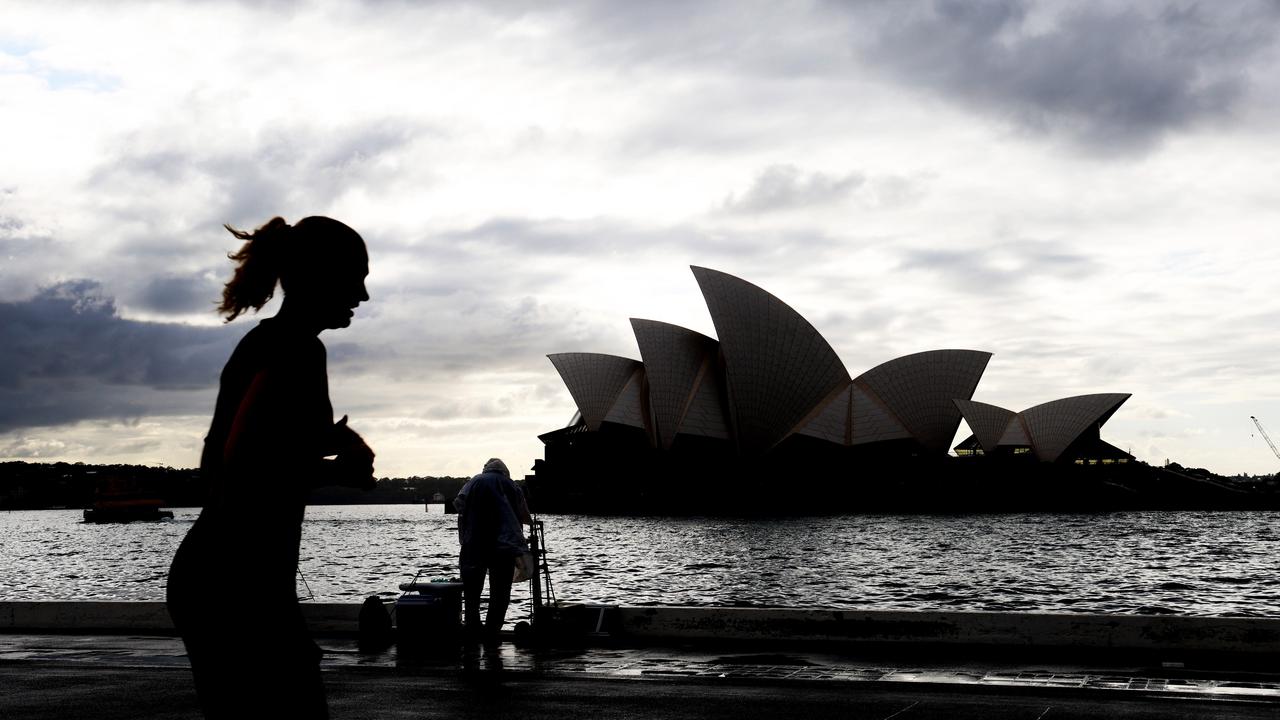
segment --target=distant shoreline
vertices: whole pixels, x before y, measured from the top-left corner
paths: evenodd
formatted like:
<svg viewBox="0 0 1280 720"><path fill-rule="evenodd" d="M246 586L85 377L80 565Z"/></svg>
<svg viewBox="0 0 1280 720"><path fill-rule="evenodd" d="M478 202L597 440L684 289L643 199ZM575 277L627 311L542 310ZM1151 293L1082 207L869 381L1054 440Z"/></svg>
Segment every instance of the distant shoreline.
<svg viewBox="0 0 1280 720"><path fill-rule="evenodd" d="M202 507L206 489L198 469L140 465L72 463L38 463L13 461L0 463L0 510L89 509L105 492L126 493L132 496L158 498L168 507ZM364 491L351 488L329 487L316 488L311 492L308 505L421 504L453 497L468 478L445 476L414 476L405 478L380 477L374 490Z"/></svg>

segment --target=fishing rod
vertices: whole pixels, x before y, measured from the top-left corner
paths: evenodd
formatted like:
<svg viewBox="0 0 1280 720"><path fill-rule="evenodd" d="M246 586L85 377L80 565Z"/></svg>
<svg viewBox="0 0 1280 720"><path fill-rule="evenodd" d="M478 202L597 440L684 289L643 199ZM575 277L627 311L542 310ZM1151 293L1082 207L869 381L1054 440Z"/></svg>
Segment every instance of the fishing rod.
<svg viewBox="0 0 1280 720"><path fill-rule="evenodd" d="M307 592L307 597L300 597L296 598L300 601L310 601L314 600L314 595L301 570L300 565L296 569L298 577L302 582Z"/></svg>

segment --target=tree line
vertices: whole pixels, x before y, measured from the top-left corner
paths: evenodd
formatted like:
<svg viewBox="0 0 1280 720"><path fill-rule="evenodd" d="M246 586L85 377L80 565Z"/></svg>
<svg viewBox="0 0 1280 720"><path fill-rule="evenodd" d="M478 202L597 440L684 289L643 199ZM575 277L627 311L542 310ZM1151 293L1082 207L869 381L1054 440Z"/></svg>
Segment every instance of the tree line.
<svg viewBox="0 0 1280 720"><path fill-rule="evenodd" d="M198 469L148 465L69 463L38 463L12 461L0 463L0 510L67 508L89 508L99 498L110 495L124 495L159 498L169 507L200 507L206 496L206 487ZM444 476L382 477L371 491L332 487L318 488L312 491L310 504L356 504L427 503L438 495L452 499L468 478Z"/></svg>

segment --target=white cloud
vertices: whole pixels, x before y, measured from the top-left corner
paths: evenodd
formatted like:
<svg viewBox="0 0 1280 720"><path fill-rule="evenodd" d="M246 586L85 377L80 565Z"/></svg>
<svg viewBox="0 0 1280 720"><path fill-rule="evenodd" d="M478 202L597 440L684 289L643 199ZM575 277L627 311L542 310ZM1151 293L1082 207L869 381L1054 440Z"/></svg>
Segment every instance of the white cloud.
<svg viewBox="0 0 1280 720"><path fill-rule="evenodd" d="M370 302L350 330L328 335L334 403L378 448L380 468L395 474L463 473L495 453L520 466L541 454L536 435L567 421L574 408L544 354L578 349L637 356L626 318L651 317L715 334L687 265L714 266L768 288L815 323L855 373L899 354L944 346L996 352L976 398L1016 409L1079 392L1134 392L1105 430L1116 444L1226 471L1270 472L1277 460L1236 421L1251 414L1280 418L1280 393L1268 389L1280 366L1280 343L1267 331L1280 309L1272 278L1280 275L1274 178L1280 151L1271 140L1276 20L1264 5L1094 4L947 3L668 3L570 2L544 8L470 3L335 3L8 5L0 44L0 303L27 308L44 289L87 277L118 311L92 337L192 324L188 339L218 324L203 308L216 299L235 242L220 225L254 226L275 215L333 214L359 230L371 245ZM83 396L44 385L44 420L0 434L0 455L62 450L68 458L194 463L213 388L173 391L136 377L134 384L105 383L89 416ZM155 368L215 374L226 353L221 345ZM84 366L86 349L72 346L61 356ZM158 444L127 452L129 434ZM221 330L228 342L247 325Z"/></svg>

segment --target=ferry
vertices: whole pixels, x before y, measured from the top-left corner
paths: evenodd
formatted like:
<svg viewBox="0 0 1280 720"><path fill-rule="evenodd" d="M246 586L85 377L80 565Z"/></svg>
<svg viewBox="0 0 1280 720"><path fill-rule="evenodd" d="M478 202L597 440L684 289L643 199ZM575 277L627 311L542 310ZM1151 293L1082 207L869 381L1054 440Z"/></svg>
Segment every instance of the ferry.
<svg viewBox="0 0 1280 720"><path fill-rule="evenodd" d="M173 511L162 509L164 501L143 490L134 478L108 477L99 479L95 492L95 499L92 507L84 509L83 518L84 523L124 523L136 521L157 521L174 518Z"/></svg>

